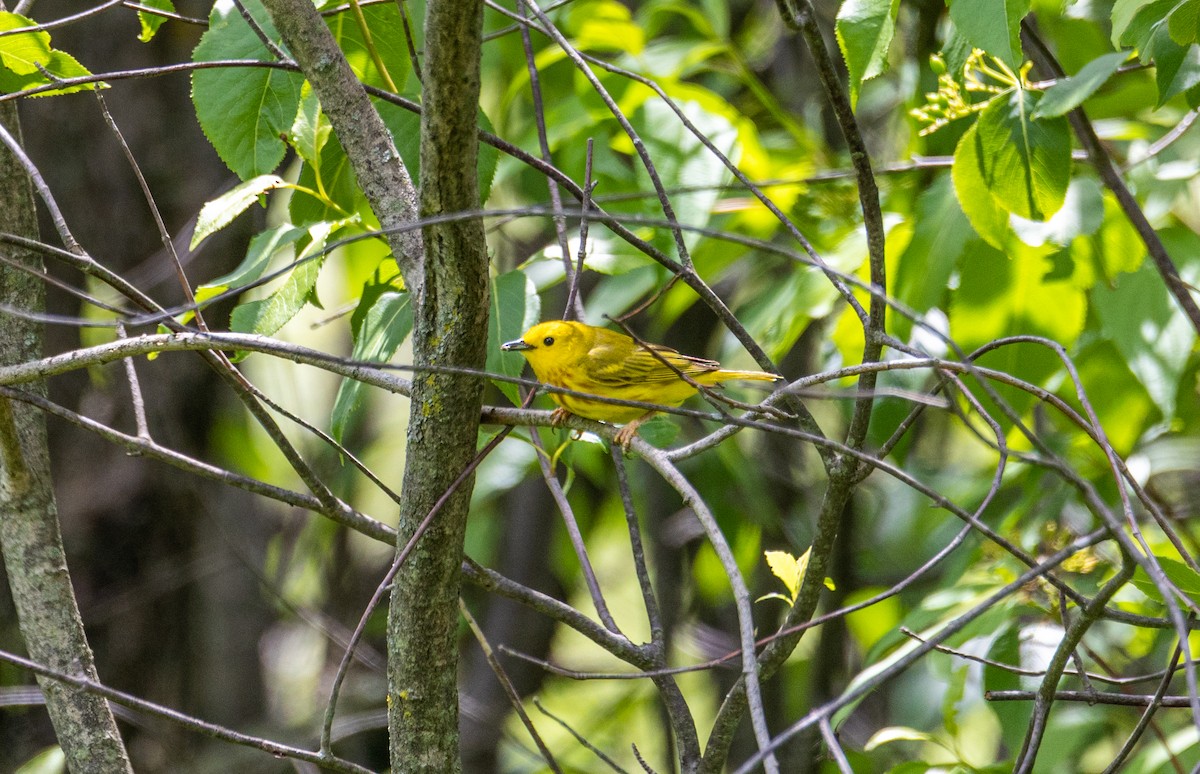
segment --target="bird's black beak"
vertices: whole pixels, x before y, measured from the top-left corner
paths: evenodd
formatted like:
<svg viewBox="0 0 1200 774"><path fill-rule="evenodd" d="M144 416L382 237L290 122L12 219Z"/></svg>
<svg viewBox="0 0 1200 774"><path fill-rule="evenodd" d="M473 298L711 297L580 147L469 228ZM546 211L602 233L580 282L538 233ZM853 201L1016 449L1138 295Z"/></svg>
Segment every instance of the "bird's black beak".
<svg viewBox="0 0 1200 774"><path fill-rule="evenodd" d="M535 347L520 339L501 344L501 350L506 352L515 351L524 351L534 349Z"/></svg>

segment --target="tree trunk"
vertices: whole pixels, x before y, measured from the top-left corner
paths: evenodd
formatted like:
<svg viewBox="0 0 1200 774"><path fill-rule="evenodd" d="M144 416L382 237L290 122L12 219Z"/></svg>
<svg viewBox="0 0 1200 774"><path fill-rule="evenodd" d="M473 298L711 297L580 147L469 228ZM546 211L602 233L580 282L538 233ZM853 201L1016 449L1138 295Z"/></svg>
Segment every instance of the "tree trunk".
<svg viewBox="0 0 1200 774"><path fill-rule="evenodd" d="M54 497L44 417L30 406L0 397L0 542L20 628L30 657L45 666L94 681L98 679L69 576ZM107 700L54 680L38 677L50 716L71 773L132 771ZM38 233L33 195L26 172L7 146L0 146L0 231L37 239ZM29 251L5 246L0 264L0 304L36 313L44 311L44 288L41 278L7 262L42 271L40 256ZM0 313L0 365L32 361L42 356L41 328L36 322L7 313ZM0 122L20 143L20 131L14 104L0 105ZM44 383L28 387L44 394Z"/></svg>
<svg viewBox="0 0 1200 774"><path fill-rule="evenodd" d="M461 770L458 739L456 623L463 539L471 491L470 479L461 483L446 500L396 578L388 624L390 728L394 772L451 772ZM481 0L432 0L427 9L421 138L420 212L423 217L480 209L476 164L482 18ZM423 282L416 300L413 345L416 366L455 366L481 369L485 366L488 311L488 260L482 221L472 219L426 226ZM477 377L417 371L414 377L399 533L402 547L475 456L483 383Z"/></svg>

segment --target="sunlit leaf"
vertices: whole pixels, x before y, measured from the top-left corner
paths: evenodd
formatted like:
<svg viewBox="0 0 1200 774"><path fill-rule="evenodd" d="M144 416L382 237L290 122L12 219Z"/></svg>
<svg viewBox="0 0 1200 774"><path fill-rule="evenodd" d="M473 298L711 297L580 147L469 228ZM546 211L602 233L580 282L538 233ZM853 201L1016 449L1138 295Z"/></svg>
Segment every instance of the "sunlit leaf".
<svg viewBox="0 0 1200 774"><path fill-rule="evenodd" d="M1046 220L1062 206L1071 172L1070 132L1065 118L1055 118L1033 121L1030 116L1036 104L1035 96L1025 90L1014 89L1007 99L995 99L980 115L974 139L978 151L976 161L985 184L997 204L1010 212L1031 220Z"/></svg>
<svg viewBox="0 0 1200 774"><path fill-rule="evenodd" d="M286 185L285 181L274 175L261 175L244 182L204 205L199 214L189 248L194 249L207 237L225 227L255 202L265 192Z"/></svg>
<svg viewBox="0 0 1200 774"><path fill-rule="evenodd" d="M40 29L24 32L13 32L24 28L37 26L34 21L18 14L0 11L0 32L10 33L0 36L0 92L17 92L54 83L54 79L67 79L92 75L69 53L50 47L50 33ZM43 97L108 87L100 82L65 87L39 92L36 96Z"/></svg>
<svg viewBox="0 0 1200 774"><path fill-rule="evenodd" d="M55 745L44 749L36 755L28 760L17 769L15 774L64 774L67 770L66 756L61 747Z"/></svg>
<svg viewBox="0 0 1200 774"><path fill-rule="evenodd" d="M628 8L615 0L588 0L571 4L568 28L574 45L581 50L606 50L632 54L640 53L644 44L645 33L641 26L634 22Z"/></svg>
<svg viewBox="0 0 1200 774"><path fill-rule="evenodd" d="M811 548L798 558L785 551L765 551L764 556L767 564L772 573L781 581L788 590L790 601L794 601L799 590L804 571L807 566Z"/></svg>
<svg viewBox="0 0 1200 774"><path fill-rule="evenodd" d="M49 59L51 53L50 34L40 28L26 33L10 34L0 38L0 66L16 75L31 75L39 72L38 64L44 65ZM0 11L0 31L7 32L37 25L34 21L18 14Z"/></svg>
<svg viewBox="0 0 1200 774"><path fill-rule="evenodd" d="M848 69L852 104L856 102L862 83L885 72L887 64L887 55L895 29L895 20L900 0L846 0L839 9L835 28L837 39Z"/></svg>
<svg viewBox="0 0 1200 774"><path fill-rule="evenodd" d="M232 313L230 326L233 331L272 335L293 318L310 300L325 256L322 252L335 224L321 223L308 228L309 244L297 258L297 264L282 285L266 298L240 304Z"/></svg>
<svg viewBox="0 0 1200 774"><path fill-rule="evenodd" d="M952 169L952 179L959 204L975 232L993 247L1003 248L1008 232L1008 213L992 196L984 171L982 142L978 135L978 124L973 124L964 134L956 147Z"/></svg>
<svg viewBox="0 0 1200 774"><path fill-rule="evenodd" d="M162 15L139 10L138 14L141 30L138 39L143 42L148 42L153 39L158 30L167 19ZM174 3L170 0L145 0L141 4L145 6L173 13L175 9Z"/></svg>
<svg viewBox="0 0 1200 774"><path fill-rule="evenodd" d="M883 745L899 741L924 742L936 742L935 737L931 734L907 727L899 726L892 726L881 729L873 734L864 745L864 750L869 752Z"/></svg>

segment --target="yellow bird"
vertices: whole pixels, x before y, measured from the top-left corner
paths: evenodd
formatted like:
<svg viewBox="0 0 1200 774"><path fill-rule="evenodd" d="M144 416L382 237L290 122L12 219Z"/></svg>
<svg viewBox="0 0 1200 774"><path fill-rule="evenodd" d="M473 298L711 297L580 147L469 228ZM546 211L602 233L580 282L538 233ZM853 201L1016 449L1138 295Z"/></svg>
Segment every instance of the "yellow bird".
<svg viewBox="0 0 1200 774"><path fill-rule="evenodd" d="M518 351L527 359L539 381L549 385L588 394L675 407L697 392L696 388L680 376L680 372L699 385L711 386L732 380L775 381L783 377L766 372L722 369L719 362L685 355L662 345L642 345L622 333L573 321L556 320L541 323L530 328L521 339L503 343L502 351ZM625 447L636 434L638 426L656 413L636 407L617 405L575 395L551 393L550 397L558 404L553 420L558 425L570 414L613 423L628 423L617 433L616 442Z"/></svg>

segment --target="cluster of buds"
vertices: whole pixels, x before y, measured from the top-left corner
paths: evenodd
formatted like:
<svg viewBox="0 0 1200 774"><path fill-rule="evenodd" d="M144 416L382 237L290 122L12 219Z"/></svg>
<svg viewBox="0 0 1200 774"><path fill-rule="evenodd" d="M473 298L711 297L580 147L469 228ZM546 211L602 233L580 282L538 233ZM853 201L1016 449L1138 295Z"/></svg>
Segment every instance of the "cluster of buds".
<svg viewBox="0 0 1200 774"><path fill-rule="evenodd" d="M961 79L955 77L948 70L945 60L939 55L931 56L931 67L938 77L938 91L926 93L926 104L910 111L910 115L925 126L920 133L921 137L930 134L952 121L983 109L995 96L1025 85L1025 74L1029 68L1029 64L1022 68L1020 73L1015 73L1003 62L975 48L965 61ZM983 95L984 99L972 100L973 95Z"/></svg>

